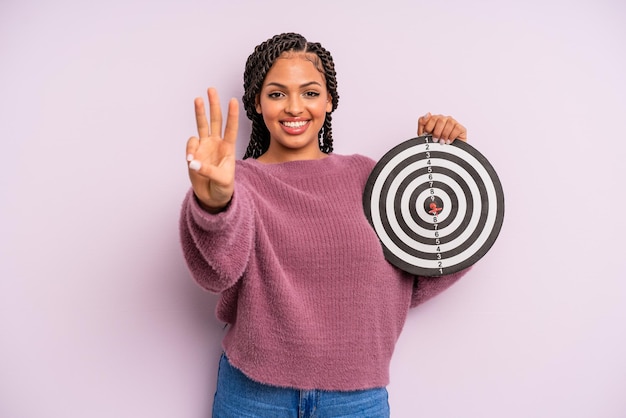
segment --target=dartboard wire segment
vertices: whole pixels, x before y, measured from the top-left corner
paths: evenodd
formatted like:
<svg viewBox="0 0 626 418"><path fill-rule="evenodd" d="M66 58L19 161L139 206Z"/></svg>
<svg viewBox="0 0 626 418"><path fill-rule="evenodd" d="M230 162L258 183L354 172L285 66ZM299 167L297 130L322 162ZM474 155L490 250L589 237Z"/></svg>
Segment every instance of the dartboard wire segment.
<svg viewBox="0 0 626 418"><path fill-rule="evenodd" d="M426 276L439 276L460 271L475 263L487 253L494 243L501 229L504 216L504 197L502 186L495 170L486 158L468 143L458 140L446 145L433 141L431 135L424 135L403 142L386 153L375 166L367 181L363 197L363 204L366 216L380 239L386 258L394 265L412 274Z"/></svg>

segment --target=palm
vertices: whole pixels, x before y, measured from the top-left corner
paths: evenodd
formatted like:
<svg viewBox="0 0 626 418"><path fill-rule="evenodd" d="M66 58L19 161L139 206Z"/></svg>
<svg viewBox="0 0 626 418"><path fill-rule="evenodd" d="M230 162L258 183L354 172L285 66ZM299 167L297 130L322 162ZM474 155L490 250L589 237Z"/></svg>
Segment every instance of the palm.
<svg viewBox="0 0 626 418"><path fill-rule="evenodd" d="M235 148L238 126L238 102L234 99L230 99L226 124L222 136L222 117L218 94L214 89L209 89L208 94L210 113L210 124L207 120L203 99L198 98L194 101L198 133L198 137L191 137L187 144L187 150L188 160L191 160L189 174L193 189L200 202L209 208L220 209L227 205L232 196L234 188L235 156Z"/></svg>

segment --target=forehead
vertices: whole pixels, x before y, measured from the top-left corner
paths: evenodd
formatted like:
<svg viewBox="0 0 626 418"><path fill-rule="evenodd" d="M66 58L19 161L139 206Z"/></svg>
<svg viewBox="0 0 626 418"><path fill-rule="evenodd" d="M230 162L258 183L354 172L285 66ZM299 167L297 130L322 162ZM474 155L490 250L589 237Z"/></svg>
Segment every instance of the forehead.
<svg viewBox="0 0 626 418"><path fill-rule="evenodd" d="M311 53L297 52L290 51L282 54L273 64L266 76L263 84L274 82L285 83L290 80L297 81L317 81L325 84L325 77L321 67L321 63L319 57L315 54Z"/></svg>

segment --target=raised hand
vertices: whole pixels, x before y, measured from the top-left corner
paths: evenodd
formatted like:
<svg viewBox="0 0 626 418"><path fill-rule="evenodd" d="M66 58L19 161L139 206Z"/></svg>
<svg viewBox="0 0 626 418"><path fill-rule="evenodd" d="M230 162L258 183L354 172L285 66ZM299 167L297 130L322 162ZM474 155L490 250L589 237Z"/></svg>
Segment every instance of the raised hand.
<svg viewBox="0 0 626 418"><path fill-rule="evenodd" d="M417 133L419 137L425 133L432 134L434 142L441 140L444 143L450 143L457 139L464 141L467 141L467 132L465 127L459 123L453 118L449 116L439 115L432 115L428 113L418 119L418 129Z"/></svg>
<svg viewBox="0 0 626 418"><path fill-rule="evenodd" d="M238 117L239 109L237 100L233 98L229 102L226 124L222 135L222 115L218 93L214 88L209 88L207 92L209 104L209 122L207 118L203 98L196 98L194 102L198 136L189 138L186 147L189 175L194 192L201 205L205 210L216 213L220 211L227 206L233 196L234 186L236 143L238 128Z"/></svg>

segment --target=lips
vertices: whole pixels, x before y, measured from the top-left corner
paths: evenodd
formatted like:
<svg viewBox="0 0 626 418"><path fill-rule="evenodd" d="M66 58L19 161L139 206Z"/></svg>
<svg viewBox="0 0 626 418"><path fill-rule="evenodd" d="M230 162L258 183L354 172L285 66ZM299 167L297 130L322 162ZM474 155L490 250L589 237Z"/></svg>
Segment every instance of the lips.
<svg viewBox="0 0 626 418"><path fill-rule="evenodd" d="M304 132L307 128L310 121L308 120L300 120L298 121L282 121L281 124L285 132L295 135Z"/></svg>
<svg viewBox="0 0 626 418"><path fill-rule="evenodd" d="M283 125L290 128L299 128L307 124L309 122L307 121L286 121L281 123L283 124Z"/></svg>

